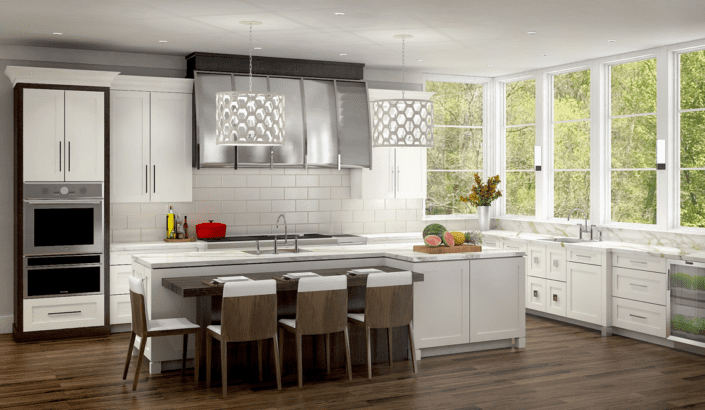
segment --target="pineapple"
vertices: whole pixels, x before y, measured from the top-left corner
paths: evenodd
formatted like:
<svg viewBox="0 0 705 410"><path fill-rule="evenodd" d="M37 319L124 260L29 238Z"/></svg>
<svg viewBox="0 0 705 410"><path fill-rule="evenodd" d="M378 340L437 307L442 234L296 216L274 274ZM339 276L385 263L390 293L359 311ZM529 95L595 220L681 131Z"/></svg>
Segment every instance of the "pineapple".
<svg viewBox="0 0 705 410"><path fill-rule="evenodd" d="M478 245L482 244L482 238L483 234L479 231L473 231L469 232L464 233L464 242L473 245Z"/></svg>
<svg viewBox="0 0 705 410"><path fill-rule="evenodd" d="M455 245L463 245L463 244L465 241L465 236L462 232L456 231L452 231L451 233L454 239L455 243Z"/></svg>

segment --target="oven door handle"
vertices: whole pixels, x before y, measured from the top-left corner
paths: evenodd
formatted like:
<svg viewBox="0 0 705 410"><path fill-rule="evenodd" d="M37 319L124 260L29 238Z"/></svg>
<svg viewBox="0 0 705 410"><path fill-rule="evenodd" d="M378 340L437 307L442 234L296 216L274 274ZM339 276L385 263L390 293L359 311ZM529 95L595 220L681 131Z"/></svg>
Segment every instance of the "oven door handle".
<svg viewBox="0 0 705 410"><path fill-rule="evenodd" d="M104 202L101 200L67 200L63 201L53 200L24 200L24 202L30 205L60 205L83 204L96 204L100 205Z"/></svg>

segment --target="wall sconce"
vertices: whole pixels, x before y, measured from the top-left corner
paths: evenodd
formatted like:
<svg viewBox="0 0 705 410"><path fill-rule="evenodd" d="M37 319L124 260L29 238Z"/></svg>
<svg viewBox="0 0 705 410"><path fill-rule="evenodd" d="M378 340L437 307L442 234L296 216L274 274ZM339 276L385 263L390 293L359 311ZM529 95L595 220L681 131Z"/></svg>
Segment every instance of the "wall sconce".
<svg viewBox="0 0 705 410"><path fill-rule="evenodd" d="M535 146L534 159L535 171L541 171L541 146Z"/></svg>
<svg viewBox="0 0 705 410"><path fill-rule="evenodd" d="M666 140L657 140L656 149L656 161L658 170L666 170Z"/></svg>

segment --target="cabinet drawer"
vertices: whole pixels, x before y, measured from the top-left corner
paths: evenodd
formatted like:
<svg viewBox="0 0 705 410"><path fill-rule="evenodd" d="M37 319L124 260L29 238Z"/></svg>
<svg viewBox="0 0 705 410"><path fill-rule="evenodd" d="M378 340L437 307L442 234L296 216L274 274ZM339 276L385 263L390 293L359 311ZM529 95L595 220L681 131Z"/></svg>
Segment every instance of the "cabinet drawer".
<svg viewBox="0 0 705 410"><path fill-rule="evenodd" d="M526 290L527 291L526 298L526 308L544 312L546 312L546 280L541 278L527 277Z"/></svg>
<svg viewBox="0 0 705 410"><path fill-rule="evenodd" d="M661 305L666 305L667 277L665 274L615 267L612 270L612 286L613 296Z"/></svg>
<svg viewBox="0 0 705 410"><path fill-rule="evenodd" d="M129 294L125 295L110 295L110 325L124 324L131 323L131 308L130 295Z"/></svg>
<svg viewBox="0 0 705 410"><path fill-rule="evenodd" d="M614 252L612 255L612 266L650 271L665 274L667 271L667 262L665 258L651 256L649 255L638 255Z"/></svg>
<svg viewBox="0 0 705 410"><path fill-rule="evenodd" d="M129 286L128 279L132 274L132 264L128 265L110 266L110 295L129 294Z"/></svg>
<svg viewBox="0 0 705 410"><path fill-rule="evenodd" d="M546 262L547 260L546 275L547 279L565 282L566 280L567 259L566 257L567 253L565 247L561 245L546 245Z"/></svg>
<svg viewBox="0 0 705 410"><path fill-rule="evenodd" d="M489 247L501 249L501 242L499 238L493 237L484 236L482 246L485 247Z"/></svg>
<svg viewBox="0 0 705 410"><path fill-rule="evenodd" d="M581 248L574 248L568 247L567 250L568 262L577 262L581 263L597 265L601 265L602 261L602 252Z"/></svg>
<svg viewBox="0 0 705 410"><path fill-rule="evenodd" d="M104 295L93 295L91 296L84 296L49 298L27 299L23 300L23 327L25 332L63 329L98 326L104 326Z"/></svg>
<svg viewBox="0 0 705 410"><path fill-rule="evenodd" d="M666 331L667 318L666 317L666 307L614 297L612 299L612 326L618 327L655 336L664 338L667 336Z"/></svg>
<svg viewBox="0 0 705 410"><path fill-rule="evenodd" d="M552 280L546 280L546 312L549 313L566 317L566 283Z"/></svg>
<svg viewBox="0 0 705 410"><path fill-rule="evenodd" d="M543 245L539 245L529 244L527 248L527 275L535 277L544 278L546 277L546 247Z"/></svg>
<svg viewBox="0 0 705 410"><path fill-rule="evenodd" d="M527 251L527 245L526 243L511 241L505 239L505 240L502 241L502 248L506 250L516 251L520 251L526 253Z"/></svg>

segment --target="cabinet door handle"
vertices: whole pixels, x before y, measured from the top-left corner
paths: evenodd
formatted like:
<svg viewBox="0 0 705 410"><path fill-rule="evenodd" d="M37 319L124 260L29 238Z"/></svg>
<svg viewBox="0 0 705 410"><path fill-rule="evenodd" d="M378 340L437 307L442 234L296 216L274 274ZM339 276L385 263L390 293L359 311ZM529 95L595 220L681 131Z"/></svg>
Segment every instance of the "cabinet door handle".
<svg viewBox="0 0 705 410"><path fill-rule="evenodd" d="M538 264L539 263L539 259L538 257L534 257L533 260L535 264Z"/></svg>
<svg viewBox="0 0 705 410"><path fill-rule="evenodd" d="M647 318L645 317L632 314L629 315L632 317L646 320Z"/></svg>
<svg viewBox="0 0 705 410"><path fill-rule="evenodd" d="M148 193L148 165L145 165L145 193Z"/></svg>
<svg viewBox="0 0 705 410"><path fill-rule="evenodd" d="M400 168L401 167L397 166L396 181L396 191L399 191L399 183L400 179L399 178L400 172Z"/></svg>
<svg viewBox="0 0 705 410"><path fill-rule="evenodd" d="M538 291L536 290L533 291L533 296L536 297L538 297Z"/></svg>
<svg viewBox="0 0 705 410"><path fill-rule="evenodd" d="M639 264L643 264L645 265L648 263L644 261L638 261L630 260L631 263Z"/></svg>
<svg viewBox="0 0 705 410"><path fill-rule="evenodd" d="M553 266L555 267L559 267L559 261L557 260L553 260Z"/></svg>
<svg viewBox="0 0 705 410"><path fill-rule="evenodd" d="M153 193L156 193L156 165L153 165Z"/></svg>
<svg viewBox="0 0 705 410"><path fill-rule="evenodd" d="M341 170L341 154L338 154L338 160L337 169L340 170Z"/></svg>
<svg viewBox="0 0 705 410"><path fill-rule="evenodd" d="M72 314L77 314L82 312L80 311L69 311L65 312L49 312L48 315L55 315Z"/></svg>
<svg viewBox="0 0 705 410"><path fill-rule="evenodd" d="M559 295L555 294L553 296L553 301L558 301L558 296Z"/></svg>
<svg viewBox="0 0 705 410"><path fill-rule="evenodd" d="M59 172L63 171L62 170L62 143L63 142L59 141Z"/></svg>
<svg viewBox="0 0 705 410"><path fill-rule="evenodd" d="M634 286L646 288L648 287L647 285L643 285L639 284L630 283L631 286Z"/></svg>
<svg viewBox="0 0 705 410"><path fill-rule="evenodd" d="M587 255L581 255L577 254L574 256L582 258L591 258L591 256Z"/></svg>
<svg viewBox="0 0 705 410"><path fill-rule="evenodd" d="M71 149L70 140L68 143L68 157L67 168L68 172L71 172L70 168L71 162Z"/></svg>

